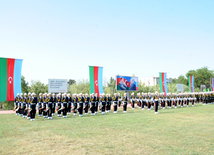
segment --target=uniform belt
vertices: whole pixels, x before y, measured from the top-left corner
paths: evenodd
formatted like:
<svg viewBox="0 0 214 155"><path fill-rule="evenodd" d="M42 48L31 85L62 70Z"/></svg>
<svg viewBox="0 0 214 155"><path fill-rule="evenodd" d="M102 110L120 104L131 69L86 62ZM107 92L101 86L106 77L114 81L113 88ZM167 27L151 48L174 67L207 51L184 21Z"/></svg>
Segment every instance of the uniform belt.
<svg viewBox="0 0 214 155"><path fill-rule="evenodd" d="M66 103L68 102L64 102L62 103Z"/></svg>
<svg viewBox="0 0 214 155"><path fill-rule="evenodd" d="M84 102L80 102L78 103L82 103Z"/></svg>
<svg viewBox="0 0 214 155"><path fill-rule="evenodd" d="M155 99L155 101L158 101L160 99Z"/></svg>
<svg viewBox="0 0 214 155"><path fill-rule="evenodd" d="M95 103L93 100L91 103Z"/></svg>
<svg viewBox="0 0 214 155"><path fill-rule="evenodd" d="M47 103L51 103L53 102L49 102Z"/></svg>

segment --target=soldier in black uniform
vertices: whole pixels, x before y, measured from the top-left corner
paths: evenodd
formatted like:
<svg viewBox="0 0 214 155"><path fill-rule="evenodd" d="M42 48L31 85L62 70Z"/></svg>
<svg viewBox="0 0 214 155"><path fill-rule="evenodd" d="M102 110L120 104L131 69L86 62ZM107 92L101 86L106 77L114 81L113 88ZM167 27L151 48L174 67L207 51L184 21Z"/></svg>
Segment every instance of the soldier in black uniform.
<svg viewBox="0 0 214 155"><path fill-rule="evenodd" d="M111 110L112 100L111 94L108 94L108 101L109 103L108 108L108 112L112 111Z"/></svg>
<svg viewBox="0 0 214 155"><path fill-rule="evenodd" d="M61 101L62 97L61 99L61 93L59 93L58 95L57 93L56 104L56 110L59 118L60 116L61 118Z"/></svg>
<svg viewBox="0 0 214 155"><path fill-rule="evenodd" d="M54 93L51 95L53 96L52 99L53 103L52 104L52 110L51 113L52 111L52 116L55 116L56 102L56 97Z"/></svg>
<svg viewBox="0 0 214 155"><path fill-rule="evenodd" d="M71 107L72 97L71 99L70 94L69 92L67 99L68 97L68 105L67 110L67 114L71 114Z"/></svg>
<svg viewBox="0 0 214 155"><path fill-rule="evenodd" d="M158 110L159 102L159 93L157 92L156 91L153 99L155 104L154 107L155 105L155 114L158 114Z"/></svg>
<svg viewBox="0 0 214 155"><path fill-rule="evenodd" d="M48 119L52 119L52 110L53 98L51 97L51 93L49 93L47 99L46 97L47 107L46 111L48 115Z"/></svg>
<svg viewBox="0 0 214 155"><path fill-rule="evenodd" d="M76 95L77 94L73 94L73 100L72 98L73 106L73 113L75 114L72 114L76 116L77 114L77 105L78 99Z"/></svg>
<svg viewBox="0 0 214 155"><path fill-rule="evenodd" d="M96 100L96 96L95 98L94 93L92 93L92 95L90 99L91 104L90 107L91 111L91 115L95 115L95 106L96 102L95 104Z"/></svg>
<svg viewBox="0 0 214 155"><path fill-rule="evenodd" d="M23 118L27 117L26 109L27 105L27 94L25 92L24 95L22 102L23 104Z"/></svg>
<svg viewBox="0 0 214 155"><path fill-rule="evenodd" d="M88 96L88 94L85 94L85 99L84 97L85 104L84 109L86 116L88 113L89 106L90 98Z"/></svg>
<svg viewBox="0 0 214 155"><path fill-rule="evenodd" d="M106 113L109 113L109 94L106 94Z"/></svg>
<svg viewBox="0 0 214 155"><path fill-rule="evenodd" d="M123 99L122 98L123 104L123 112L126 113L127 113L127 105L128 101L127 94L125 92Z"/></svg>
<svg viewBox="0 0 214 155"><path fill-rule="evenodd" d="M141 108L141 100L140 93L137 93L136 99L137 103L137 107L140 108Z"/></svg>
<svg viewBox="0 0 214 155"><path fill-rule="evenodd" d="M78 109L79 115L80 117L84 116L81 114L83 114L83 110L84 96L83 98L82 93L80 93L78 99Z"/></svg>
<svg viewBox="0 0 214 155"><path fill-rule="evenodd" d="M42 106L43 100L42 93L40 93L39 96L37 105L39 116L40 117L42 117Z"/></svg>
<svg viewBox="0 0 214 155"><path fill-rule="evenodd" d="M95 106L95 114L99 113L98 112L98 108L99 98L97 92L95 95L96 99Z"/></svg>
<svg viewBox="0 0 214 155"><path fill-rule="evenodd" d="M61 101L62 101L62 109L61 107L63 114L63 118L67 118L67 106L68 100L67 95L68 94L64 93L63 97Z"/></svg>
<svg viewBox="0 0 214 155"><path fill-rule="evenodd" d="M32 98L30 100L30 113L31 121L35 121L36 107L37 101L38 103L37 98L35 93L32 93Z"/></svg>
<svg viewBox="0 0 214 155"><path fill-rule="evenodd" d="M132 93L130 98L131 104L132 109L135 109L135 104L134 106L135 102L135 98L134 93Z"/></svg>
<svg viewBox="0 0 214 155"><path fill-rule="evenodd" d="M27 119L28 119L32 118L30 116L30 103L33 101L31 100L32 98L30 91L28 94L27 101L26 109L27 115Z"/></svg>
<svg viewBox="0 0 214 155"><path fill-rule="evenodd" d="M114 112L116 115L117 111L117 107L118 101L117 93L115 93L113 99L113 104Z"/></svg>
<svg viewBox="0 0 214 155"><path fill-rule="evenodd" d="M105 113L106 102L106 98L104 92L101 96L99 101L101 102L101 107L102 115L106 114Z"/></svg>
<svg viewBox="0 0 214 155"><path fill-rule="evenodd" d="M47 93L46 92L43 96L43 104L42 108L43 106L42 112L43 110L43 117L45 118L49 117L47 115L47 111L46 110L48 105L47 104L47 100L46 102L47 97Z"/></svg>
<svg viewBox="0 0 214 155"><path fill-rule="evenodd" d="M117 96L118 98L118 108L120 108L122 100L122 98L119 92Z"/></svg>
<svg viewBox="0 0 214 155"><path fill-rule="evenodd" d="M144 107L146 103L145 100L145 93L142 92L141 101L142 102L141 107L143 111L144 109Z"/></svg>
<svg viewBox="0 0 214 155"><path fill-rule="evenodd" d="M14 106L14 110L16 111L16 115L19 115L19 110L20 106L19 108L19 102L21 102L21 99L18 92L17 95L15 99Z"/></svg>
<svg viewBox="0 0 214 155"><path fill-rule="evenodd" d="M23 96L23 93L21 93L21 100L20 104L21 102L20 114L21 112L20 116L24 118L24 111L26 107L25 108L26 104L26 100Z"/></svg>

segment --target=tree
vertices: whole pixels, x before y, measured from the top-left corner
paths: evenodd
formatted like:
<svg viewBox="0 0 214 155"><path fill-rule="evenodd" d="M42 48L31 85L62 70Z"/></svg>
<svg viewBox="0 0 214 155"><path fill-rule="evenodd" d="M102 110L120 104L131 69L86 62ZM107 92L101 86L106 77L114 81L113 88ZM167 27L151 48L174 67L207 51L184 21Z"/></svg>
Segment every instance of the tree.
<svg viewBox="0 0 214 155"><path fill-rule="evenodd" d="M76 81L72 79L69 79L68 83L69 85L76 84Z"/></svg>
<svg viewBox="0 0 214 155"><path fill-rule="evenodd" d="M48 90L48 86L46 83L46 85L43 83L39 81L36 81L32 80L31 83L30 91L36 93L37 97L39 94L40 93L45 93L46 92L47 94Z"/></svg>
<svg viewBox="0 0 214 155"><path fill-rule="evenodd" d="M29 88L28 84L30 83L26 82L25 78L22 74L21 79L21 84L22 92L24 93L28 93L29 92Z"/></svg>

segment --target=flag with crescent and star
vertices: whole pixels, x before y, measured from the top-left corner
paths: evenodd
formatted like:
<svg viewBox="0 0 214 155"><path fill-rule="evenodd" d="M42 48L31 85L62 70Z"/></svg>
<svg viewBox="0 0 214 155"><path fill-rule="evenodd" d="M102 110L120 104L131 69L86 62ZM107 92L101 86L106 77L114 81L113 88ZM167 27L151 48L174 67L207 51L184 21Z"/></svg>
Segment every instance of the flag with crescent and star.
<svg viewBox="0 0 214 155"><path fill-rule="evenodd" d="M167 95L168 91L167 84L167 76L166 78L167 74L168 73L161 72L159 73L160 87L160 92L163 93L165 94L163 95Z"/></svg>
<svg viewBox="0 0 214 155"><path fill-rule="evenodd" d="M0 58L0 101L14 101L15 98L17 93L21 93L21 75L22 63L22 59L1 58Z"/></svg>
<svg viewBox="0 0 214 155"><path fill-rule="evenodd" d="M103 93L103 67L93 66L89 66L89 71L90 87L90 93L97 93L98 95Z"/></svg>

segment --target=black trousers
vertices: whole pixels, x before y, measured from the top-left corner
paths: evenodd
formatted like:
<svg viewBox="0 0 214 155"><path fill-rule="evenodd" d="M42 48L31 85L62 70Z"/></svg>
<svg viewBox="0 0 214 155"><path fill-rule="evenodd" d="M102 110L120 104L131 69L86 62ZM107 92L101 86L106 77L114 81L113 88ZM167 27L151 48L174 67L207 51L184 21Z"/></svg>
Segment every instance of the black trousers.
<svg viewBox="0 0 214 155"><path fill-rule="evenodd" d="M79 106L78 111L81 116L83 113L83 103L79 103Z"/></svg>
<svg viewBox="0 0 214 155"><path fill-rule="evenodd" d="M42 111L43 111L43 116L47 116L47 112L45 112L47 106L48 106L45 102L44 105L44 107Z"/></svg>
<svg viewBox="0 0 214 155"><path fill-rule="evenodd" d="M98 102L95 102L95 112L99 111L98 110Z"/></svg>
<svg viewBox="0 0 214 155"><path fill-rule="evenodd" d="M100 103L102 104L101 111L104 112L105 112L106 107L106 103L104 102Z"/></svg>
<svg viewBox="0 0 214 155"><path fill-rule="evenodd" d="M123 109L123 111L127 111L127 102L124 102Z"/></svg>
<svg viewBox="0 0 214 155"><path fill-rule="evenodd" d="M48 103L48 109L47 114L48 112L48 117L52 117L52 103Z"/></svg>
<svg viewBox="0 0 214 155"><path fill-rule="evenodd" d="M51 113L55 113L55 107L56 103L54 103L53 102L52 107Z"/></svg>
<svg viewBox="0 0 214 155"><path fill-rule="evenodd" d="M63 103L63 108L62 113L63 111L63 116L66 116L67 114L67 103Z"/></svg>
<svg viewBox="0 0 214 155"><path fill-rule="evenodd" d="M58 110L57 114L60 115L62 111L60 110L59 109L61 109L61 103L56 103L58 107Z"/></svg>
<svg viewBox="0 0 214 155"><path fill-rule="evenodd" d="M121 101L119 101L118 107L122 106L121 105Z"/></svg>
<svg viewBox="0 0 214 155"><path fill-rule="evenodd" d="M141 108L144 108L145 103L146 102L142 101Z"/></svg>
<svg viewBox="0 0 214 155"><path fill-rule="evenodd" d="M91 113L94 114L95 110L95 103L91 103L91 107L90 110L91 108Z"/></svg>
<svg viewBox="0 0 214 155"><path fill-rule="evenodd" d="M73 113L75 113L76 115L77 111L76 113L77 107L77 103L73 103Z"/></svg>
<svg viewBox="0 0 214 155"><path fill-rule="evenodd" d="M30 105L31 111L30 110L30 115L31 119L35 119L36 107L36 105Z"/></svg>
<svg viewBox="0 0 214 155"><path fill-rule="evenodd" d="M69 112L70 114L71 110L71 103L68 103L67 112Z"/></svg>
<svg viewBox="0 0 214 155"><path fill-rule="evenodd" d="M164 108L165 107L165 103L167 103L163 100L162 108L163 107Z"/></svg>
<svg viewBox="0 0 214 155"><path fill-rule="evenodd" d="M174 101L174 106L177 106L177 101Z"/></svg>
<svg viewBox="0 0 214 155"><path fill-rule="evenodd" d="M183 99L181 102L181 106L183 106L183 101L184 103Z"/></svg>
<svg viewBox="0 0 214 155"><path fill-rule="evenodd" d="M159 104L158 101L155 101L155 106L154 104L155 108L155 112L158 112L158 108Z"/></svg>
<svg viewBox="0 0 214 155"><path fill-rule="evenodd" d="M147 107L148 105L148 109L152 108L151 107L151 105L149 101L148 100Z"/></svg>
<svg viewBox="0 0 214 155"><path fill-rule="evenodd" d="M189 100L187 98L187 105L189 105Z"/></svg>
<svg viewBox="0 0 214 155"><path fill-rule="evenodd" d="M89 103L87 101L85 104L85 109L84 107L85 113L88 113L89 105Z"/></svg>
<svg viewBox="0 0 214 155"><path fill-rule="evenodd" d="M136 101L132 101L132 105L131 103L132 108L134 108L134 102Z"/></svg>
<svg viewBox="0 0 214 155"><path fill-rule="evenodd" d="M117 110L117 105L114 105L114 112L118 111Z"/></svg>
<svg viewBox="0 0 214 155"><path fill-rule="evenodd" d="M192 105L194 105L194 98L192 101Z"/></svg>

